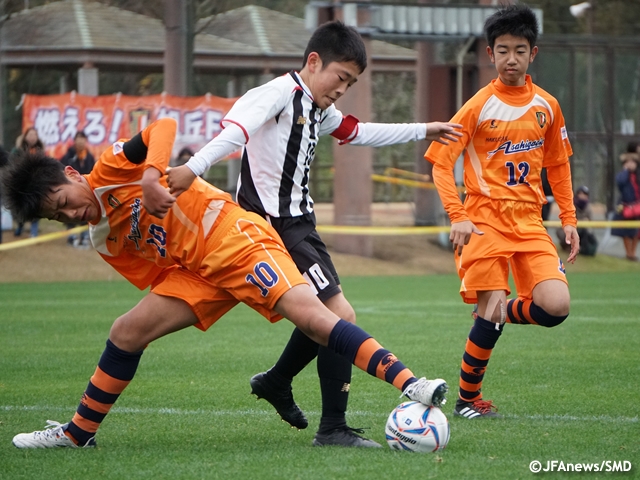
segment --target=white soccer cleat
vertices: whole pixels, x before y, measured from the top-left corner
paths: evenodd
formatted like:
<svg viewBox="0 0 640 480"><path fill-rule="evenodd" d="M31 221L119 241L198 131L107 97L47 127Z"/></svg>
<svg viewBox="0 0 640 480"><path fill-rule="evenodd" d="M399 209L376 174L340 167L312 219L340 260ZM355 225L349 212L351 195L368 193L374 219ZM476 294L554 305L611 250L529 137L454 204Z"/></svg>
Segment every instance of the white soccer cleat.
<svg viewBox="0 0 640 480"><path fill-rule="evenodd" d="M427 380L424 376L407 387L403 393L407 397L413 401L417 401L427 406L442 407L446 402L446 395L448 391L448 386L444 379Z"/></svg>
<svg viewBox="0 0 640 480"><path fill-rule="evenodd" d="M55 421L47 420L47 425L44 430L27 433L18 434L13 438L12 442L15 447L24 449L68 447L71 448L80 448L70 438L65 435L64 428L67 424L61 424ZM91 447L95 447L96 443L93 437L81 448Z"/></svg>

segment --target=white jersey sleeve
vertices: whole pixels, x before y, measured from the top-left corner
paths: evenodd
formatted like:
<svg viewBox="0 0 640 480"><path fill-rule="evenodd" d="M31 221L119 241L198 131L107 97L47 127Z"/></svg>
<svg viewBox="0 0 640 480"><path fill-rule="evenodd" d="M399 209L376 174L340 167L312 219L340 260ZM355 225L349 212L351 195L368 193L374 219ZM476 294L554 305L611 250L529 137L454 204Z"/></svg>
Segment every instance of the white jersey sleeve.
<svg viewBox="0 0 640 480"><path fill-rule="evenodd" d="M330 134L334 132L341 124L344 118L343 114L333 105L332 105L324 111L320 122L319 135L321 136Z"/></svg>
<svg viewBox="0 0 640 480"><path fill-rule="evenodd" d="M229 124L225 129L200 150L193 155L185 165L197 176L203 175L206 170L211 166L240 148L244 145L246 141L244 132L241 127L235 124Z"/></svg>
<svg viewBox="0 0 640 480"><path fill-rule="evenodd" d="M426 138L427 130L427 125L424 123L410 123L398 124L376 123L358 123L355 131L343 142L353 145L379 147L405 143L412 141L422 140Z"/></svg>
<svg viewBox="0 0 640 480"><path fill-rule="evenodd" d="M320 124L319 135L331 134L340 140L340 144L350 144L354 145L378 147L406 143L411 141L425 140L428 126L424 123L401 123L397 124L379 123L361 123L352 115L345 116L332 104L325 112Z"/></svg>
<svg viewBox="0 0 640 480"><path fill-rule="evenodd" d="M250 137L268 121L280 113L285 106L288 99L288 93L286 82L280 77L265 84L252 89L239 98L227 114L221 121L223 131L192 157L186 164L196 175L201 175L211 166L224 158L248 142ZM233 124L238 128L230 128Z"/></svg>
<svg viewBox="0 0 640 480"><path fill-rule="evenodd" d="M283 77L279 77L265 84L252 89L239 98L221 122L221 126L225 126L231 123L238 124L245 134L246 141L269 120L277 116L285 107L290 97L290 93L287 80Z"/></svg>

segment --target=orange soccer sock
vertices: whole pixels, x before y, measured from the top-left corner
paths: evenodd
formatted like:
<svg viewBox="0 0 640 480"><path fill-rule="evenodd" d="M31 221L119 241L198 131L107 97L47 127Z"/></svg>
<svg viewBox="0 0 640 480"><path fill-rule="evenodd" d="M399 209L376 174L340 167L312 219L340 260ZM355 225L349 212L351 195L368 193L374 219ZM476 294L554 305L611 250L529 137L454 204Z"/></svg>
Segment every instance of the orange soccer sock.
<svg viewBox="0 0 640 480"><path fill-rule="evenodd" d="M482 398L481 390L483 379L492 351L502 332L503 326L486 320L480 317L477 317L468 337L462 361L460 374L459 395L460 400L467 402L473 402Z"/></svg>
<svg viewBox="0 0 640 480"><path fill-rule="evenodd" d="M131 353L122 350L115 346L111 341L107 339L107 345L101 357L98 365L83 395L79 406L73 418L66 428L65 433L75 444L84 445L94 436L102 422L121 393L128 385L135 374L143 351Z"/></svg>
<svg viewBox="0 0 640 480"><path fill-rule="evenodd" d="M531 309L534 301L522 298L509 299L507 303L507 316L506 321L507 323L528 325L530 324L537 325L537 322L533 319Z"/></svg>
<svg viewBox="0 0 640 480"><path fill-rule="evenodd" d="M508 301L507 306L507 323L531 325L538 325L546 327L554 327L560 324L566 319L568 315L558 316L551 315L542 308L534 303L531 299L516 298Z"/></svg>

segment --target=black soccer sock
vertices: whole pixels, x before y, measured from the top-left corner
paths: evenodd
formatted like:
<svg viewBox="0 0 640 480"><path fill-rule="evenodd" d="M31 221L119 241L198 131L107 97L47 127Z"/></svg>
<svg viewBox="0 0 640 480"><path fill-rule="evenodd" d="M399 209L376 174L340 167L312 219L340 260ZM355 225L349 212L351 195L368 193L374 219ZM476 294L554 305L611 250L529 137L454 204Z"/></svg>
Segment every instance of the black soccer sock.
<svg viewBox="0 0 640 480"><path fill-rule="evenodd" d="M308 337L299 329L295 328L279 359L269 372L269 376L274 371L280 378L279 380L283 379L290 384L295 376L301 371L317 356L319 345ZM279 377L275 376L276 382Z"/></svg>
<svg viewBox="0 0 640 480"><path fill-rule="evenodd" d="M319 431L321 433L325 433L338 427L346 425L346 414L352 371L352 365L349 360L325 347L320 347L318 353L317 368L320 381L322 400L322 413Z"/></svg>
<svg viewBox="0 0 640 480"><path fill-rule="evenodd" d="M473 402L482 398L481 390L483 378L493 349L499 338L503 329L503 325L496 324L479 317L477 317L469 334L462 361L460 376L459 393L460 400L466 402Z"/></svg>

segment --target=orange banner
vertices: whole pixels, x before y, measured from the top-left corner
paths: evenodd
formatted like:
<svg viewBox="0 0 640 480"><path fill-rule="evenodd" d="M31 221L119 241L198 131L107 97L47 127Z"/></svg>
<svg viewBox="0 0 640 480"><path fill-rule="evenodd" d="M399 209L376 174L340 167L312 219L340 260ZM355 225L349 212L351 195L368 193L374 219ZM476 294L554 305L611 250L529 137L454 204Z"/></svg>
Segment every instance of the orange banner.
<svg viewBox="0 0 640 480"><path fill-rule="evenodd" d="M160 118L169 117L174 118L178 124L178 129L172 157L176 157L181 148L189 147L194 154L221 131L220 122L236 100L208 95L200 97L181 97L164 94L147 96L129 96L121 95L87 96L72 92L59 95L25 95L23 106L23 131L30 127L35 127L48 155L60 159L67 151L68 147L72 145L76 132L82 130L86 134L90 150L96 157L117 140L124 138L130 138L143 129L147 124Z"/></svg>

